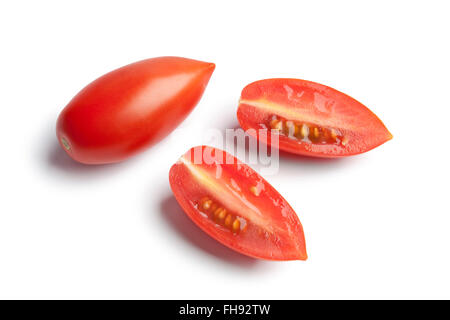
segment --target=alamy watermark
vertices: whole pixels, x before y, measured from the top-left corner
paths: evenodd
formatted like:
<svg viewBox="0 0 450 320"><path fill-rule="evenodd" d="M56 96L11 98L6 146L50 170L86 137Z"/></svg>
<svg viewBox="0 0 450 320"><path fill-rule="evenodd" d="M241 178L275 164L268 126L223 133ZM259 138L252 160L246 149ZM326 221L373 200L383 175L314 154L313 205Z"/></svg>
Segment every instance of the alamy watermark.
<svg viewBox="0 0 450 320"><path fill-rule="evenodd" d="M191 156L194 164L199 164L203 163L210 164L234 164L234 157L245 163L258 170L261 174L266 176L278 173L279 167L279 133L275 130L269 130L264 128L258 129L249 129L245 131L240 128L223 130L212 128L205 130L200 133L185 129L179 128L172 137L176 137L174 143L183 143L185 146L187 141L191 142L187 145L192 145L192 141L201 141L201 145L210 146L220 150L213 153L211 148L199 149ZM225 151L233 157L226 156L226 153L220 152L221 150Z"/></svg>

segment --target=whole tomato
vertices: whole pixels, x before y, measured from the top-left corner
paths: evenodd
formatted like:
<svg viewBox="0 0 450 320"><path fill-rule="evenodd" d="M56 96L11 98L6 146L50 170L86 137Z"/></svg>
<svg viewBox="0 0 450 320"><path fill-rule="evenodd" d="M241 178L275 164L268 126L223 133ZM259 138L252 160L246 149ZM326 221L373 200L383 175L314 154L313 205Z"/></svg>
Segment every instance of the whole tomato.
<svg viewBox="0 0 450 320"><path fill-rule="evenodd" d="M159 57L141 61L119 68L100 77L88 85L77 94L62 111L57 121L57 137L64 150L76 161L87 164L102 164L119 162L151 146L166 136L183 121L199 101L215 68L215 64L179 57Z"/></svg>

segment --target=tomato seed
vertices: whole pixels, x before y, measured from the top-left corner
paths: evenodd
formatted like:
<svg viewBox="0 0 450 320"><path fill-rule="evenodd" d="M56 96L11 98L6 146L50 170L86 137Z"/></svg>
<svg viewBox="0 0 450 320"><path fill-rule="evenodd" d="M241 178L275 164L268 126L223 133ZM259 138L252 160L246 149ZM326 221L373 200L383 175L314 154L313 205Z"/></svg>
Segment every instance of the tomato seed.
<svg viewBox="0 0 450 320"><path fill-rule="evenodd" d="M243 230L245 230L246 222L245 224L245 219L238 217L237 216L227 212L228 211L219 204L208 197L202 197L198 203L198 208L203 212L207 214L213 220L218 224L228 229L234 233L238 233ZM256 191L256 187L252 187L255 189L255 193Z"/></svg>
<svg viewBox="0 0 450 320"><path fill-rule="evenodd" d="M274 115L269 122L269 126L272 130L276 130L281 134L290 138L303 141L308 143L321 144L340 144L344 147L348 142L348 138L343 136L337 129L333 128L327 128L314 125L309 125L305 123L301 123L290 120L281 119Z"/></svg>
<svg viewBox="0 0 450 320"><path fill-rule="evenodd" d="M250 188L250 192L256 196L259 196L259 192L260 193L257 188L256 186L251 186Z"/></svg>

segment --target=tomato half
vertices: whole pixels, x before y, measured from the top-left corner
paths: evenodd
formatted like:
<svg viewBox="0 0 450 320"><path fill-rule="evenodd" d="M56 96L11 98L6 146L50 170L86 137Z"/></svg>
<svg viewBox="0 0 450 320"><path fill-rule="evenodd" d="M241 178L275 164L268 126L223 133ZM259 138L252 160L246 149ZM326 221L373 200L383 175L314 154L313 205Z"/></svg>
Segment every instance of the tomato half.
<svg viewBox="0 0 450 320"><path fill-rule="evenodd" d="M190 219L195 223L205 232L218 241L234 250L251 257L272 260L306 260L307 256L303 228L295 212L287 202L273 187L251 168L226 152L212 147L200 146L191 149L178 160L172 167L169 174L170 184L175 197Z"/></svg>
<svg viewBox="0 0 450 320"><path fill-rule="evenodd" d="M160 57L140 61L115 70L99 78L88 85L73 98L60 114L57 123L57 137L62 147L74 160L87 164L99 164L119 162L154 144L166 136L183 121L199 101L215 68L215 64L179 57Z"/></svg>
<svg viewBox="0 0 450 320"><path fill-rule="evenodd" d="M254 129L248 131L252 136L261 137L259 129L267 129L279 134L279 149L301 155L320 157L341 157L358 154L368 151L390 140L392 136L378 117L362 104L349 96L330 87L309 81L296 79L267 79L254 82L246 86L242 92L237 113L238 120L243 130Z"/></svg>

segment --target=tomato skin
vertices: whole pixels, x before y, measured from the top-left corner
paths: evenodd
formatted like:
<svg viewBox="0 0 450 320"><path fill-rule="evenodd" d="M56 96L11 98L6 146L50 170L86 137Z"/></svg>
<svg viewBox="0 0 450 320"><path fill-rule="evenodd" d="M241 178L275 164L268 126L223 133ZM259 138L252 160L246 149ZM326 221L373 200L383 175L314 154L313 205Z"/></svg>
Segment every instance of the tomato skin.
<svg viewBox="0 0 450 320"><path fill-rule="evenodd" d="M159 57L140 61L117 69L102 76L89 84L76 95L62 111L57 121L57 134L58 140L63 148L74 160L86 164L102 164L120 162L154 144L166 136L183 121L199 101L215 68L215 64L179 57Z"/></svg>
<svg viewBox="0 0 450 320"><path fill-rule="evenodd" d="M366 152L393 138L392 136L378 117L365 106L356 100L345 94L330 87L321 84L299 79L277 78L256 81L246 86L242 92L237 113L238 120L243 130L254 129L248 133L259 139L258 129L272 129L266 125L272 117L280 115L286 120L301 121L296 123L308 123L308 126L323 128L328 132L336 129L341 134L342 144L338 138L337 143L312 143L301 137L294 138L283 134L279 134L279 149L296 154L315 157L331 158L344 157Z"/></svg>
<svg viewBox="0 0 450 320"><path fill-rule="evenodd" d="M226 152L212 147L199 146L191 149L181 157L179 161L171 167L169 175L170 185L176 199L187 215L196 225L213 238L228 247L242 254L255 258L270 260L306 260L307 256L303 228L295 212L283 197L265 180L251 168ZM230 215L242 217L247 225L238 233L234 233L224 225L225 217L220 220L215 220L213 211L202 211L202 199L214 199L213 203L219 204L217 208L225 208ZM210 153L214 161L206 162L205 160ZM195 156L200 154L202 158L201 164Z"/></svg>

